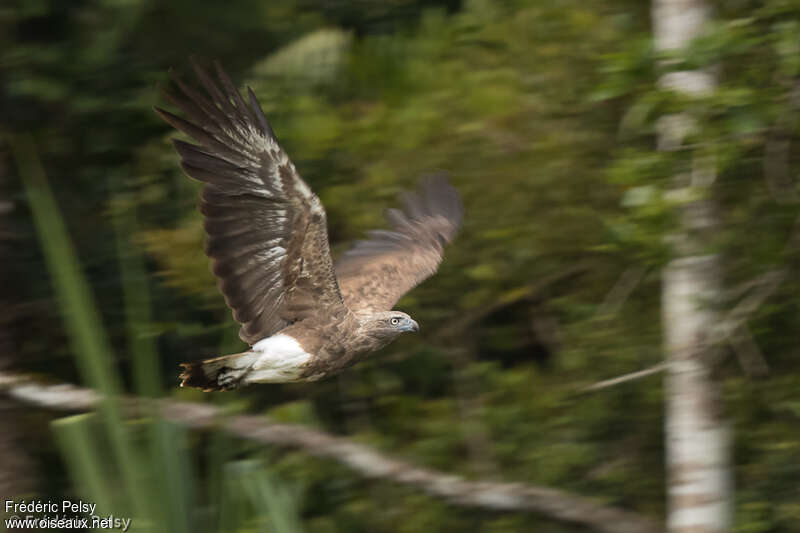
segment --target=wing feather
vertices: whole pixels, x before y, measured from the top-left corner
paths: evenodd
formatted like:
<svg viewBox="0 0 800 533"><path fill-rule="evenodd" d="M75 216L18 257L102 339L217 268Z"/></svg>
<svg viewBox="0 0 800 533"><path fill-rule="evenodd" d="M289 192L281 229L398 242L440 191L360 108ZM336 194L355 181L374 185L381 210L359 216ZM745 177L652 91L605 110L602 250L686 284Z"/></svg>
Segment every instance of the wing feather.
<svg viewBox="0 0 800 533"><path fill-rule="evenodd" d="M391 230L374 230L369 233L370 239L359 241L336 262L337 279L346 304L353 312L370 312L390 310L402 295L435 273L443 257L444 246L454 238L460 226L463 215L463 209L457 192L441 174L423 179L418 191L401 195L404 210L388 209L386 215Z"/></svg>
<svg viewBox="0 0 800 533"><path fill-rule="evenodd" d="M207 236L206 254L212 259L212 269L218 280L220 289L236 320L241 324L240 337L251 344L271 335L288 325L303 320L332 306L341 310L345 308L335 276L329 249L325 211L317 197L299 175L286 154L279 145L253 93L249 88L247 102L219 64L215 63L217 81L194 60L192 66L203 90L195 90L173 74L174 85L166 94L167 99L182 111L185 118L156 107L158 114L168 123L194 140L196 144L174 139L174 146L181 158L181 166L187 175L204 183L200 209L205 219L204 226ZM315 305L308 306L310 294Z"/></svg>

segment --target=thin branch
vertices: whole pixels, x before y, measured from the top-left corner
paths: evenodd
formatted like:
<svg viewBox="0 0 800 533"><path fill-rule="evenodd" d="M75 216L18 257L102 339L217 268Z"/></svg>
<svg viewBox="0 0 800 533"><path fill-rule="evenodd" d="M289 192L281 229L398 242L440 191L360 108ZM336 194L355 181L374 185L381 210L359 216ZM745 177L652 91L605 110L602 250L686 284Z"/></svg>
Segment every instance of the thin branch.
<svg viewBox="0 0 800 533"><path fill-rule="evenodd" d="M777 269L773 269L765 272L755 277L740 283L734 287L725 290L721 295L721 299L725 301L731 301L740 298L753 289L772 282L776 275L781 275L782 271ZM800 218L798 218L794 225L800 228ZM800 231L796 232L800 235Z"/></svg>
<svg viewBox="0 0 800 533"><path fill-rule="evenodd" d="M782 270L771 271L761 277L761 283L751 291L729 312L721 322L712 336L712 344L718 344L729 339L732 334L738 329L742 327L751 316L763 303L780 285L786 277L786 272Z"/></svg>
<svg viewBox="0 0 800 533"><path fill-rule="evenodd" d="M751 316L778 287L785 278L786 274L784 270L773 270L745 283L731 291L729 298L747 294L725 317L712 337L714 344L728 342L734 349L744 370L750 375L758 376L768 374L768 366L763 355L749 332L746 323ZM580 389L578 393L587 393L615 386L622 383L643 378L666 370L667 364L663 363L653 367L599 382ZM612 292L620 285L629 285L630 281L623 283L625 277L640 280L644 272L637 276L625 272Z"/></svg>
<svg viewBox="0 0 800 533"><path fill-rule="evenodd" d="M296 448L317 457L338 461L364 476L407 485L448 501L455 505L499 511L535 512L556 520L577 524L605 533L663 533L663 526L655 521L635 513L596 503L590 499L551 488L527 484L468 480L463 477L416 466L402 460L392 458L366 446L310 428L298 425L276 423L263 416L244 415L232 416L217 406L165 399L151 400L144 398L128 397L122 402L127 410L135 412L144 407L154 407L166 419L195 429L220 429L238 437L266 444ZM93 408L101 397L93 391L70 385L46 385L37 383L22 375L0 372L0 391L22 402L56 410L81 411Z"/></svg>
<svg viewBox="0 0 800 533"><path fill-rule="evenodd" d="M582 388L577 392L584 393L593 392L599 390L615 386L624 383L640 379L663 371L668 367L668 363L661 363L652 367L606 380L601 381Z"/></svg>
<svg viewBox="0 0 800 533"><path fill-rule="evenodd" d="M596 315L602 317L607 316L612 317L616 315L636 288L644 278L648 271L648 267L641 265L636 265L625 270L614 285L609 291L597 311Z"/></svg>
<svg viewBox="0 0 800 533"><path fill-rule="evenodd" d="M728 353L720 348L725 343L729 344L736 354L743 369L748 375L755 376L768 374L768 367L767 362L747 326L747 322L768 297L779 287L786 277L787 273L783 268L769 271L732 289L724 299L732 299L745 294L736 306L727 313L719 322L710 335L710 348L708 362L709 366L716 366L722 363L727 357Z"/></svg>

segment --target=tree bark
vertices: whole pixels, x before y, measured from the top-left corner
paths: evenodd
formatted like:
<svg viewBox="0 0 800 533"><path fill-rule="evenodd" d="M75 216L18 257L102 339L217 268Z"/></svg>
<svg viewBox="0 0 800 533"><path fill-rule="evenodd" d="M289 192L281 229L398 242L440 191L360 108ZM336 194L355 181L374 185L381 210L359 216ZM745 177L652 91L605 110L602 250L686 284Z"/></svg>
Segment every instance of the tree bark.
<svg viewBox="0 0 800 533"><path fill-rule="evenodd" d="M718 323L715 305L720 297L720 261L717 254L708 252L718 221L716 206L711 188L715 177L713 162L694 154L686 169L677 169L671 196L678 200L678 228L672 238L673 258L664 269L662 279L662 317L667 364L665 385L666 403L665 418L668 508L667 525L669 533L719 533L731 528L732 488L730 469L730 430L724 418L719 385L714 379L711 368L715 346L713 332ZM709 20L709 6L702 0L654 0L652 6L655 49L660 52L685 49ZM669 72L658 81L662 87L690 96L713 91L716 83L714 75L707 70ZM659 126L659 148L663 150L682 150L684 138L694 127L693 118L685 113L662 117Z"/></svg>

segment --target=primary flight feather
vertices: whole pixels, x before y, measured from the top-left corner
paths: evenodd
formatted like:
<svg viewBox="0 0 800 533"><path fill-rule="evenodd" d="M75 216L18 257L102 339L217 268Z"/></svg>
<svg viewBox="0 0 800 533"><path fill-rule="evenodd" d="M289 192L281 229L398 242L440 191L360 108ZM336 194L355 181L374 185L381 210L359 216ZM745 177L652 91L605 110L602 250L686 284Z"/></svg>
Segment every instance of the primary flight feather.
<svg viewBox="0 0 800 533"><path fill-rule="evenodd" d="M204 183L200 206L208 239L206 249L221 291L237 322L241 324L240 337L252 347L246 352L183 364L182 384L207 390L230 390L249 383L313 381L340 371L392 341L399 333L418 330L418 324L405 313L391 310L402 295L436 272L443 256L444 246L452 240L461 224L462 208L458 194L441 175L422 180L418 191L403 195L403 209L389 209L386 215L392 229L372 231L368 240L359 241L334 264L329 249L326 214L319 199L301 177L277 141L252 90L248 88L246 101L219 64L215 63L216 80L194 61L193 68L203 90L194 89L173 75L174 85L165 95L182 112L185 118L159 108L155 109L164 120L193 139L197 144L174 140L184 173Z"/></svg>

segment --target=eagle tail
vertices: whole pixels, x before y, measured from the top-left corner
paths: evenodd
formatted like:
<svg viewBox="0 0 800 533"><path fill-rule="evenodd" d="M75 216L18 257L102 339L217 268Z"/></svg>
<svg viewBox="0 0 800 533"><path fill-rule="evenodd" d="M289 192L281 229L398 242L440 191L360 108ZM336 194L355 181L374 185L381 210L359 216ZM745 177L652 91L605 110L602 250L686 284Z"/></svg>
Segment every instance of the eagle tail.
<svg viewBox="0 0 800 533"><path fill-rule="evenodd" d="M187 386L200 389L205 392L234 390L240 386L243 377L249 372L253 362L257 359L257 354L251 351L228 355L187 363L181 363L183 370L180 375L181 387Z"/></svg>

